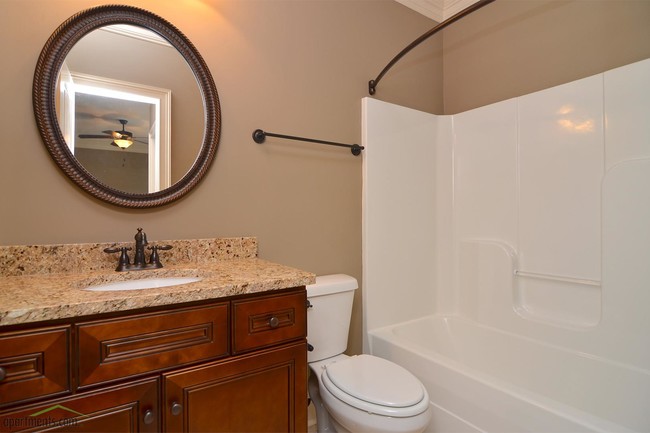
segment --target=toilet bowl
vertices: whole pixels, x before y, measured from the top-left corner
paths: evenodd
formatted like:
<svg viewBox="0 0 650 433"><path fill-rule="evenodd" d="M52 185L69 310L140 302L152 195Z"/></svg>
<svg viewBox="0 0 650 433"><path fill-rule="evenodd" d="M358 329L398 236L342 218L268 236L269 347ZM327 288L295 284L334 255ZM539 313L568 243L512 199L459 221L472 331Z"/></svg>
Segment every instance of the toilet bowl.
<svg viewBox="0 0 650 433"><path fill-rule="evenodd" d="M315 404L321 404L323 409L327 410L328 425L321 425L321 419L318 419L319 432L335 431L339 433L352 432L399 433L422 432L430 422L429 399L428 394L420 382L406 370L387 360L369 355L352 356L339 355L332 358L310 364L313 379L310 379L310 390ZM316 379L318 388L314 390L314 383ZM318 392L317 398L313 398L314 391Z"/></svg>
<svg viewBox="0 0 650 433"><path fill-rule="evenodd" d="M311 307L308 313L308 341L315 349L307 355L310 368L309 393L316 409L318 432L328 432L419 433L426 428L430 420L429 397L425 388L417 378L405 369L387 360L370 355L347 356L342 353L346 349L353 295L358 283L354 278L341 274L316 277L316 284L307 286L307 296Z"/></svg>

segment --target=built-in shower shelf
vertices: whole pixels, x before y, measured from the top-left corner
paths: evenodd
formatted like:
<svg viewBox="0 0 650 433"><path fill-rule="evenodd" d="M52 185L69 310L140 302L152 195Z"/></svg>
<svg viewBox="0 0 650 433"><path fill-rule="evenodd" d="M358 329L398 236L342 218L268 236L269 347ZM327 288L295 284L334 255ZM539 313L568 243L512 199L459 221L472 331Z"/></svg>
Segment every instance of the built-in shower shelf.
<svg viewBox="0 0 650 433"><path fill-rule="evenodd" d="M601 321L602 300L601 281L557 274L525 271L520 270L519 252L509 244L501 240L469 238L460 241L459 258L459 268L463 270L458 276L460 309L463 315L483 323L499 327L507 323L514 327L521 326L521 319L551 326L583 330L593 328Z"/></svg>
<svg viewBox="0 0 650 433"><path fill-rule="evenodd" d="M513 274L517 277L532 278L537 279L554 281L570 283L575 284L580 284L592 286L600 287L601 282L597 280L584 279L565 276L562 276L547 274L530 272L515 270Z"/></svg>
<svg viewBox="0 0 650 433"><path fill-rule="evenodd" d="M551 325L579 329L586 329L594 327L601 321L601 281L580 278L515 270L513 281L514 304L515 310L520 316L526 319Z"/></svg>

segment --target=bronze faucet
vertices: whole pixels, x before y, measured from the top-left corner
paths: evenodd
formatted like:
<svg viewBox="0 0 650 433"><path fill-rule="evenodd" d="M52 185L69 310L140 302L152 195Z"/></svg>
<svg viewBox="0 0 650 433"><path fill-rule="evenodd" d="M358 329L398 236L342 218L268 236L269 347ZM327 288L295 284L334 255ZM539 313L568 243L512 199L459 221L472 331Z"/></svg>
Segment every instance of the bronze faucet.
<svg viewBox="0 0 650 433"><path fill-rule="evenodd" d="M114 247L103 249L107 253L121 253L116 271L141 270L162 268L163 266L160 261L158 251L161 250L169 250L173 247L171 245L155 246L146 247L151 251L149 262L146 262L145 255L145 248L148 244L147 237L142 228L137 228L137 232L135 236L135 250L133 263L131 264L128 254L132 247Z"/></svg>
<svg viewBox="0 0 650 433"><path fill-rule="evenodd" d="M135 248L134 261L133 265L137 267L141 267L145 265L145 258L144 247L148 244L146 234L142 230L142 228L137 228L137 232L134 238L135 240Z"/></svg>

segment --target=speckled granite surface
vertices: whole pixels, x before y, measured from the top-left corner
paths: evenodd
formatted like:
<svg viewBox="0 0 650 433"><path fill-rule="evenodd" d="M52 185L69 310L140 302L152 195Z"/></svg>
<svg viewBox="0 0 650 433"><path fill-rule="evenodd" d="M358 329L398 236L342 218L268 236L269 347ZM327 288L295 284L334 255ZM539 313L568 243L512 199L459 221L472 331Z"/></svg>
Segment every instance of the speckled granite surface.
<svg viewBox="0 0 650 433"><path fill-rule="evenodd" d="M102 251L108 247L133 247L133 242L129 243L116 243L36 245L0 246L0 277L40 274L78 273L114 270L118 262L118 254L109 254ZM173 249L166 251L161 251L159 255L164 266L193 263L200 264L221 260L257 257L258 247L256 237L243 237L241 238L218 238L210 239L150 241L148 245L171 245Z"/></svg>
<svg viewBox="0 0 650 433"><path fill-rule="evenodd" d="M229 296L254 293L311 284L316 280L312 273L258 259L256 238L228 238L154 242L158 245L170 244L175 248L160 253L165 268L155 270L115 272L118 255L104 253L102 249L115 244L88 244L0 247L0 326L43 321L95 314L213 299ZM202 281L170 287L139 290L104 292L86 291L85 287L111 282L148 278L199 276Z"/></svg>

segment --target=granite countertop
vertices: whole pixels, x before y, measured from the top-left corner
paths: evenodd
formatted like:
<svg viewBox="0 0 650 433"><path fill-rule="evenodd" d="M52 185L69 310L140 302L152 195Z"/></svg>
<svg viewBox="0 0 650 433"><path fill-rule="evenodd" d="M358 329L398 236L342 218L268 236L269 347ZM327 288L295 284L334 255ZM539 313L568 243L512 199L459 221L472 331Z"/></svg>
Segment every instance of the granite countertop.
<svg viewBox="0 0 650 433"><path fill-rule="evenodd" d="M25 247L42 255L44 250L56 255L67 255L66 249L72 248L94 266L90 270L76 269L63 271L55 265L55 259L47 266L16 265L19 258L30 264L29 253L18 247L0 247L0 326L51 320L183 303L268 291L311 284L315 282L315 274L257 258L257 243L249 238L239 238L246 241L243 249L233 248L233 242L224 242L229 249L225 256L205 253L223 249L217 240L196 240L201 259L192 260L187 257L173 259L163 268L154 270L115 272L116 256L102 265L88 257L103 249L104 244L80 244L69 246ZM201 281L169 287L137 290L99 292L82 290L87 287L112 282L158 277L200 277ZM38 272L45 267L49 268L49 272Z"/></svg>

